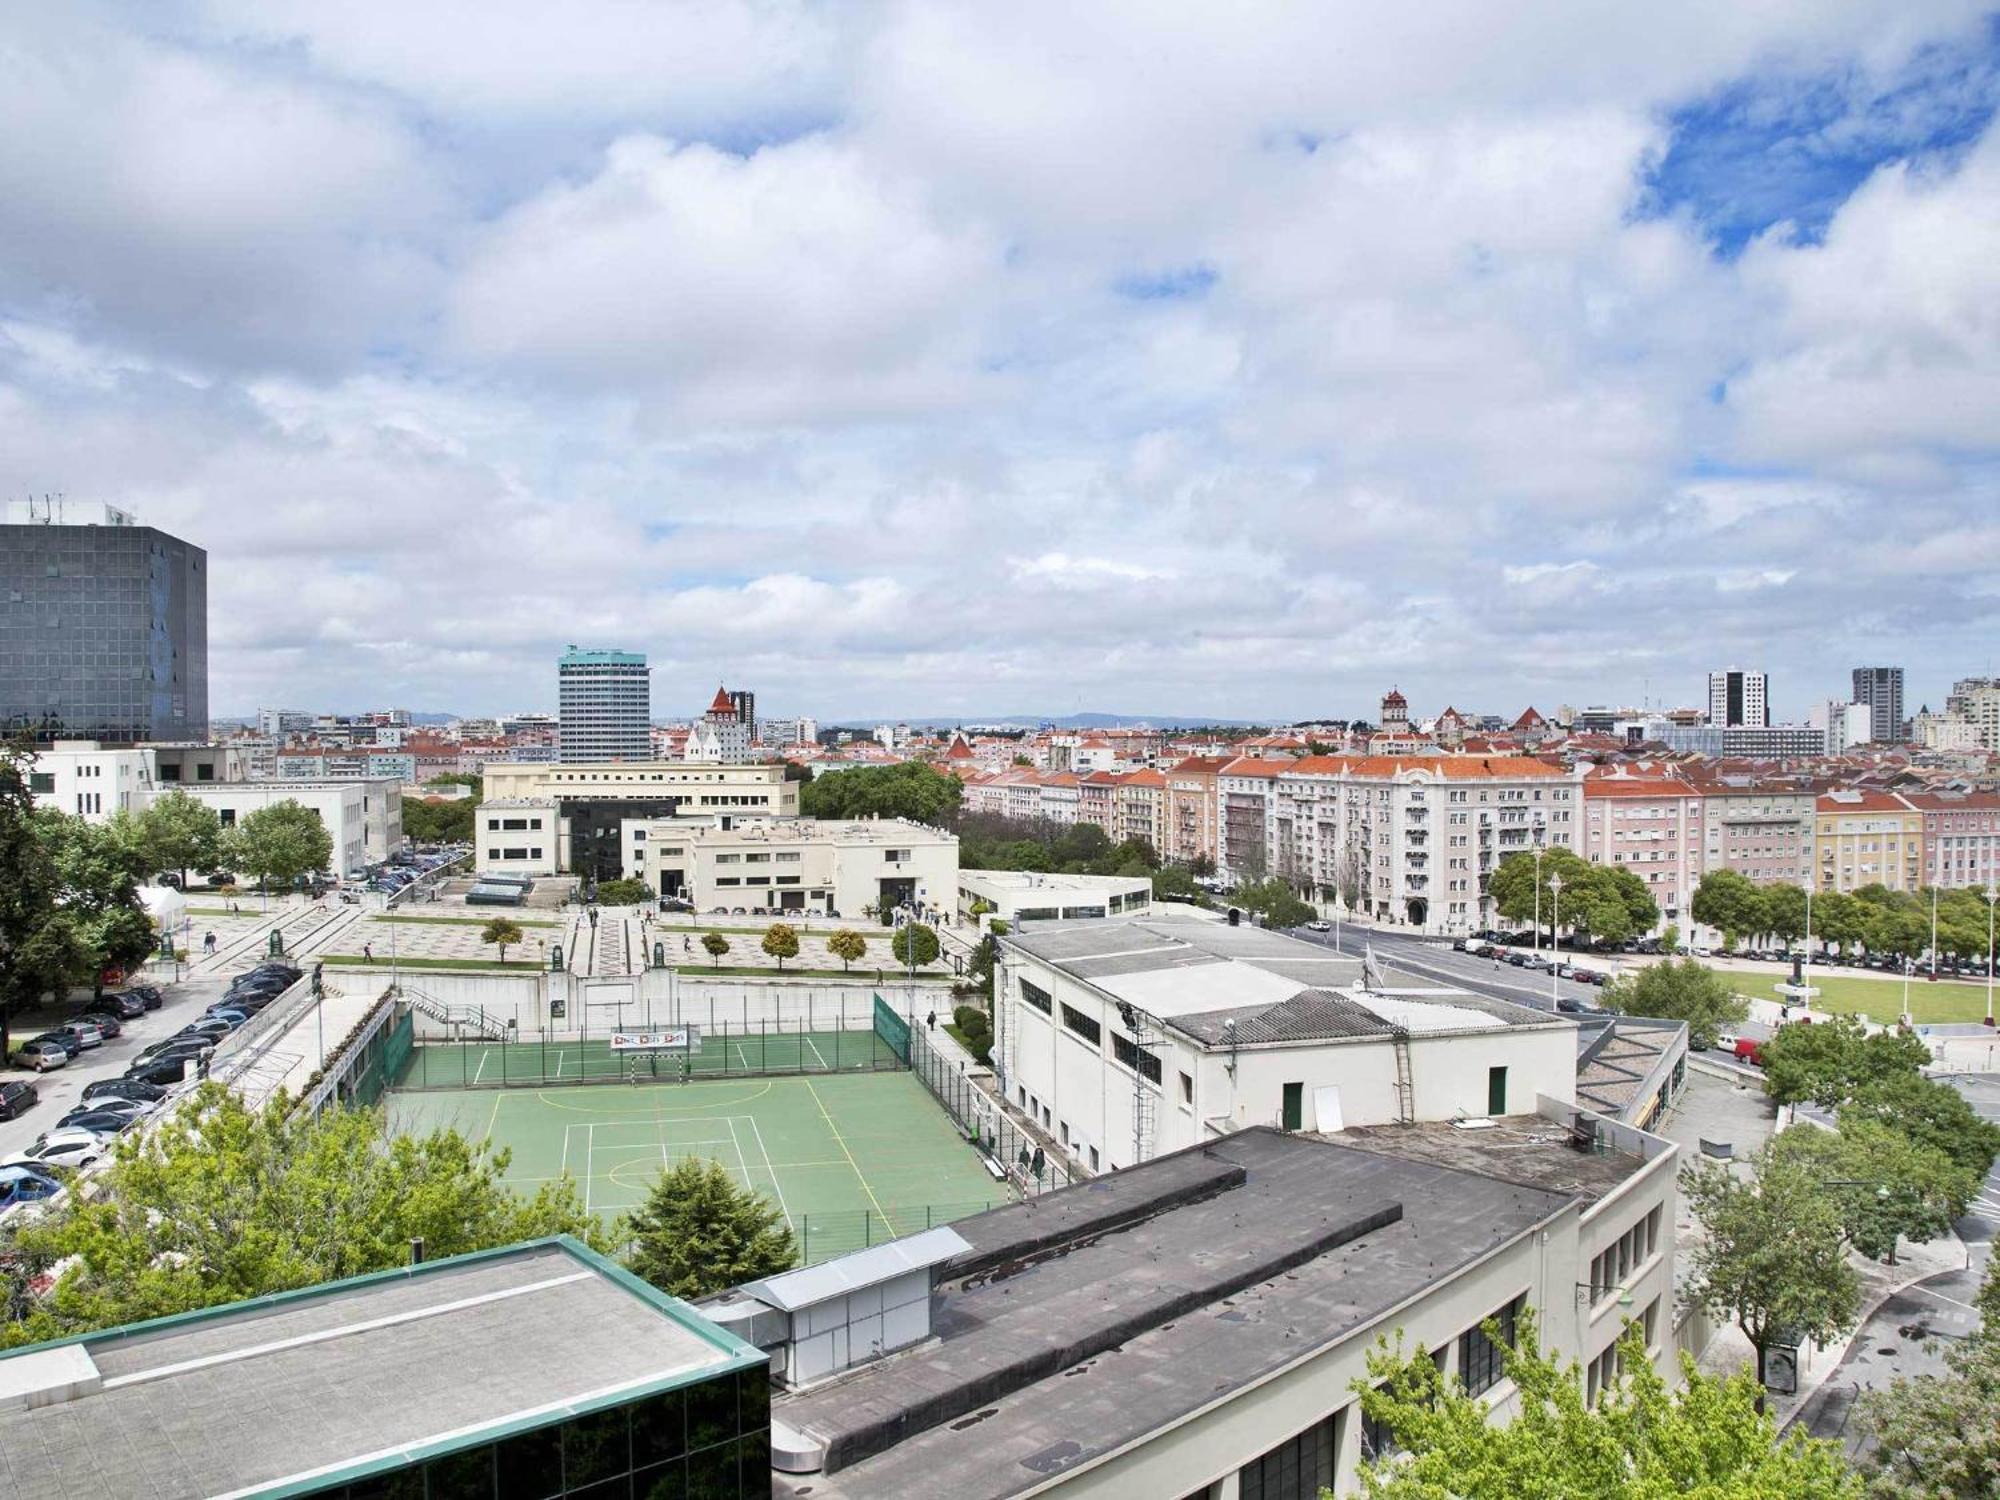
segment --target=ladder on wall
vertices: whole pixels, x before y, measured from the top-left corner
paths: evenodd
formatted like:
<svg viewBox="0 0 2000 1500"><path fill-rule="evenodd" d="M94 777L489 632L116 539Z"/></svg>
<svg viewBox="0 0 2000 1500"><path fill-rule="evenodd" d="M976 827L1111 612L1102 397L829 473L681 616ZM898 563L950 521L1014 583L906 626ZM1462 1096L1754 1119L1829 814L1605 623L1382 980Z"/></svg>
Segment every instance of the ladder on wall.
<svg viewBox="0 0 2000 1500"><path fill-rule="evenodd" d="M1392 1032L1393 1049L1395 1062L1395 1087L1399 1123L1412 1124L1415 1118L1408 1029L1397 1027Z"/></svg>

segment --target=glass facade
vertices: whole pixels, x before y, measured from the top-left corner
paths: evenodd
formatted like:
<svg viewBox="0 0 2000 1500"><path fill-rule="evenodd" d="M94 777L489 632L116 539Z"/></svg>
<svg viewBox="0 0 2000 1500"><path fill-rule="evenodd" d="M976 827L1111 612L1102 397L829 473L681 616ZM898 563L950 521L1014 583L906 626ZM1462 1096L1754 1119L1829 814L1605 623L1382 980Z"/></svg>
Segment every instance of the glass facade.
<svg viewBox="0 0 2000 1500"><path fill-rule="evenodd" d="M456 1450L397 1470L311 1492L333 1500L611 1500L764 1500L771 1492L769 1370L758 1366Z"/></svg>
<svg viewBox="0 0 2000 1500"><path fill-rule="evenodd" d="M206 552L154 528L128 525L0 525L0 730L29 730L39 742L71 737L118 745L151 740L206 740L208 732Z"/></svg>

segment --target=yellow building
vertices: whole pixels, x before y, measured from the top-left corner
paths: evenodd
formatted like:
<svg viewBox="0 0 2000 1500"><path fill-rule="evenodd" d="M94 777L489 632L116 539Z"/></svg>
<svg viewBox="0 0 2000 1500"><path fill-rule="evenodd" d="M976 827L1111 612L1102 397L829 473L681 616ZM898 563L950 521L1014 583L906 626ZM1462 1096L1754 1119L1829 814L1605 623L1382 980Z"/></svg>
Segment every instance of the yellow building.
<svg viewBox="0 0 2000 1500"><path fill-rule="evenodd" d="M1891 890L1916 892L1924 883L1924 820L1922 812L1897 794L1862 790L1835 790L1817 798L1813 858L1817 891L1848 893L1877 883Z"/></svg>

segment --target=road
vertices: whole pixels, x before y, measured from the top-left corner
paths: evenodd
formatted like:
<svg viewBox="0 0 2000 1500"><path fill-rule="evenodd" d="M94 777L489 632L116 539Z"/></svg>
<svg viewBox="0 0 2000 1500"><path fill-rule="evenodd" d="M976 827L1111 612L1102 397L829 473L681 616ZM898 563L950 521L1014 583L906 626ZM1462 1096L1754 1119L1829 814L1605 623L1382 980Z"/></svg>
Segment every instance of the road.
<svg viewBox="0 0 2000 1500"><path fill-rule="evenodd" d="M1370 946L1383 966L1499 999L1543 1010L1554 1009L1548 973L1534 973L1453 950L1448 941L1430 940L1372 928L1343 927L1337 951L1359 958ZM1596 1007L1603 993L1598 987L1566 980L1554 980L1555 993L1590 1007ZM1335 946L1335 934L1296 929L1290 935L1331 948ZM1600 955L1583 955L1584 967L1613 973L1614 959Z"/></svg>
<svg viewBox="0 0 2000 1500"><path fill-rule="evenodd" d="M1801 1409L1796 1419L1814 1436L1840 1440L1852 1456L1866 1448L1866 1439L1852 1419L1860 1393L1885 1386L1896 1377L1943 1373L1943 1355L1951 1340L1968 1337L1979 1321L1971 1303L1983 1279L2000 1225L2000 1161L1996 1163L1965 1216L1954 1227L1969 1249L1970 1267L1930 1277L1891 1297L1862 1325L1843 1360ZM2000 1073L1955 1075L1949 1079L1985 1119L2000 1121Z"/></svg>

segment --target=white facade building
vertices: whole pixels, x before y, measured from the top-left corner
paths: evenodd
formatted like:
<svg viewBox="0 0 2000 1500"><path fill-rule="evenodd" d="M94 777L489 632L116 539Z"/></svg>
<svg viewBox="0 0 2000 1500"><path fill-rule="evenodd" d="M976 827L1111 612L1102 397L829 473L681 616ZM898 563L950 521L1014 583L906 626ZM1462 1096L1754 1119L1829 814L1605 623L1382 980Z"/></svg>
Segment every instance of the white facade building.
<svg viewBox="0 0 2000 1500"><path fill-rule="evenodd" d="M225 828L233 827L252 813L285 801L294 801L317 814L332 838L331 875L348 876L362 872L370 863L383 861L403 846L400 783L394 780L354 780L346 781L273 781L188 784L157 789L139 800L142 806L178 789L214 808Z"/></svg>
<svg viewBox="0 0 2000 1500"><path fill-rule="evenodd" d="M984 918L1006 922L1012 928L1025 921L1079 920L1132 914L1149 910L1153 902L1150 878L1008 871L963 870L959 871L957 907L960 914L969 918L974 901L986 903Z"/></svg>
<svg viewBox="0 0 2000 1500"><path fill-rule="evenodd" d="M1730 667L1708 674L1708 720L1711 725L1721 728L1761 728L1769 725L1768 676L1763 672Z"/></svg>
<svg viewBox="0 0 2000 1500"><path fill-rule="evenodd" d="M731 910L836 914L857 920L905 909L929 915L950 910L958 898L958 840L948 832L903 820L731 819L703 827L683 819L630 819L624 825L625 873L663 896L689 899L699 911Z"/></svg>
<svg viewBox="0 0 2000 1500"><path fill-rule="evenodd" d="M151 793L178 788L246 780L249 758L238 745L176 744L105 746L90 740L70 740L38 748L28 777L36 804L102 822L119 812L138 813Z"/></svg>
<svg viewBox="0 0 2000 1500"><path fill-rule="evenodd" d="M1832 699L1814 705L1808 712L1808 726L1825 732L1825 751L1829 754L1842 754L1849 748L1870 743L1874 736L1875 713L1869 704Z"/></svg>

